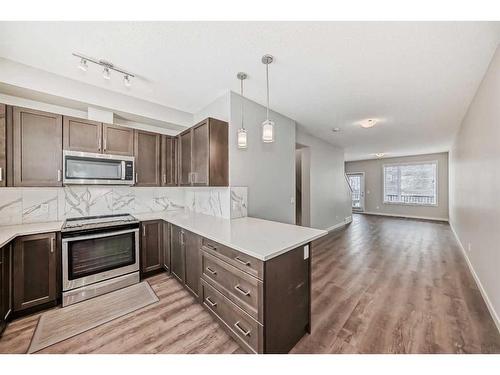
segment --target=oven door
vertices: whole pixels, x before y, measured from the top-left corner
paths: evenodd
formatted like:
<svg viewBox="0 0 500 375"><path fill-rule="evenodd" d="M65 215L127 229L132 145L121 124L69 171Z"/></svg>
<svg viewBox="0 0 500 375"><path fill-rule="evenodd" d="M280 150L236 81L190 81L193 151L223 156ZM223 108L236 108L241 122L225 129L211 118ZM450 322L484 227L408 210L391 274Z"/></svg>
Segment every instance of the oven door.
<svg viewBox="0 0 500 375"><path fill-rule="evenodd" d="M116 277L122 275L138 271L139 269L139 228L100 233L64 238L62 240L63 291L66 291Z"/></svg>
<svg viewBox="0 0 500 375"><path fill-rule="evenodd" d="M109 154L101 154L71 151L65 150L63 153L63 184L100 184L129 185L133 184L134 168L134 157L107 155Z"/></svg>

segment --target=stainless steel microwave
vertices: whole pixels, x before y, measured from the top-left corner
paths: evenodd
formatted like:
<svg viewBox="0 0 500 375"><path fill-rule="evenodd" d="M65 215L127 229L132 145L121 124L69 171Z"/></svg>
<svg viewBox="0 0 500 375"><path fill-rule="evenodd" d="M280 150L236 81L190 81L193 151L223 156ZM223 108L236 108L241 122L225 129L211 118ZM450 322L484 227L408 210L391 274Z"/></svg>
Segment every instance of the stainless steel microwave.
<svg viewBox="0 0 500 375"><path fill-rule="evenodd" d="M63 184L95 184L118 185L134 185L134 156L123 156L72 151L63 150Z"/></svg>

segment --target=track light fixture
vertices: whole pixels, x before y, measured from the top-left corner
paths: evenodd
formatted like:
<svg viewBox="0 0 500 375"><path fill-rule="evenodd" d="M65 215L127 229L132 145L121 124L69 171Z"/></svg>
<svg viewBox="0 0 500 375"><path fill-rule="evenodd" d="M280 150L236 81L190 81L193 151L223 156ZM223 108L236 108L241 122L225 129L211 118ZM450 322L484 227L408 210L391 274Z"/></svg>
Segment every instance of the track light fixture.
<svg viewBox="0 0 500 375"><path fill-rule="evenodd" d="M104 79L109 80L111 79L111 71L117 72L123 75L124 85L129 88L132 84L131 80L136 75L116 66L112 63L108 61L101 59L97 59L86 56L79 53L73 53L72 55L80 59L80 63L78 66L79 69L86 72L88 69L88 62L98 65L104 68L102 74Z"/></svg>

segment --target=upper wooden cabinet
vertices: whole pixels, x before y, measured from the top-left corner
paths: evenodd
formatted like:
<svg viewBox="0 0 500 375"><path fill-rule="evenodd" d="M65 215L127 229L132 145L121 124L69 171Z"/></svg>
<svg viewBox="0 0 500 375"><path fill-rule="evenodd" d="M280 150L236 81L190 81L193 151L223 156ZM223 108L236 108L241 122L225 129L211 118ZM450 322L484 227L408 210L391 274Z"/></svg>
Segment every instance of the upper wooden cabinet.
<svg viewBox="0 0 500 375"><path fill-rule="evenodd" d="M178 140L176 137L172 137L163 135L161 138L161 186L176 186L178 183Z"/></svg>
<svg viewBox="0 0 500 375"><path fill-rule="evenodd" d="M46 233L19 237L14 241L13 260L13 302L14 311L19 311L46 303L55 301L57 298L57 272L56 233Z"/></svg>
<svg viewBox="0 0 500 375"><path fill-rule="evenodd" d="M160 143L161 135L154 133L139 130L135 130L134 145L136 180L135 186L160 186L161 177L160 176Z"/></svg>
<svg viewBox="0 0 500 375"><path fill-rule="evenodd" d="M6 152L7 136L6 130L7 126L6 122L7 116L7 108L5 104L0 104L0 187L6 186L6 178L7 180L6 171L7 164L6 161Z"/></svg>
<svg viewBox="0 0 500 375"><path fill-rule="evenodd" d="M229 182L228 172L228 126L227 122L211 118L207 118L179 135L179 171L180 185L187 186L191 185L196 186L228 186Z"/></svg>
<svg viewBox="0 0 500 375"><path fill-rule="evenodd" d="M98 122L70 117L64 117L63 122L63 148L67 150L96 153L100 153L102 148L101 142L102 140L102 124Z"/></svg>
<svg viewBox="0 0 500 375"><path fill-rule="evenodd" d="M133 129L126 128L121 126L108 124L103 124L102 127L103 149L103 153L115 155L134 156L134 133Z"/></svg>
<svg viewBox="0 0 500 375"><path fill-rule="evenodd" d="M62 186L62 116L55 114L15 107L13 111L13 173L14 181L13 186Z"/></svg>
<svg viewBox="0 0 500 375"><path fill-rule="evenodd" d="M118 155L124 155L129 156L133 155L133 150L134 130L117 125L105 124L89 120L68 117L64 117L63 134L63 148L67 150Z"/></svg>

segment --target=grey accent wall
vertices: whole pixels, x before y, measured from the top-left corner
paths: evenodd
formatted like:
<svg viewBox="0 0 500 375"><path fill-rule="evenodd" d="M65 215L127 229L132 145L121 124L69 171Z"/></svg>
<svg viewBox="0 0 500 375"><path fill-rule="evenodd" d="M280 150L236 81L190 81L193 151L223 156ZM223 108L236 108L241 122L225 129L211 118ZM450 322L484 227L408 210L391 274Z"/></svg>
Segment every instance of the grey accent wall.
<svg viewBox="0 0 500 375"><path fill-rule="evenodd" d="M500 263L500 90L500 46L497 50L463 121L450 153L450 222L463 248L477 282L500 331L500 283L499 279Z"/></svg>
<svg viewBox="0 0 500 375"><path fill-rule="evenodd" d="M326 142L307 133L299 126L297 126L296 140L299 145L306 146L300 149L303 155L303 163L309 170L308 176L303 171L303 177L309 180L309 202L310 210L308 214L307 209L303 204L303 215L309 215L310 226L315 228L330 229L342 225L351 219L350 192L344 176L344 152L342 148L336 147ZM303 185L303 192L307 189Z"/></svg>
<svg viewBox="0 0 500 375"><path fill-rule="evenodd" d="M448 220L449 203L448 200L448 152L442 153L421 155L392 158L345 162L346 173L365 172L365 212L410 217L416 217L443 220ZM395 204L383 204L383 164L400 163L431 161L438 160L438 206L422 206Z"/></svg>
<svg viewBox="0 0 500 375"><path fill-rule="evenodd" d="M230 186L248 186L248 215L255 217L287 223L295 223L295 205L293 201L295 197L295 121L272 110L269 117L275 122L275 143L263 143L261 139L261 123L266 119L266 108L260 104L244 98L244 118L248 139L248 148L244 150L237 148L237 130L241 125L241 96L231 91L230 98L229 148L230 180Z"/></svg>

